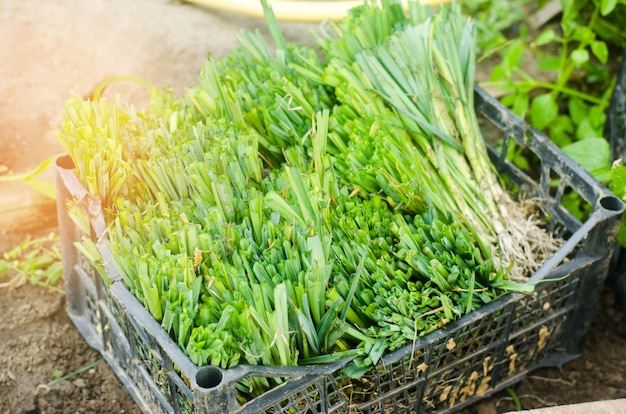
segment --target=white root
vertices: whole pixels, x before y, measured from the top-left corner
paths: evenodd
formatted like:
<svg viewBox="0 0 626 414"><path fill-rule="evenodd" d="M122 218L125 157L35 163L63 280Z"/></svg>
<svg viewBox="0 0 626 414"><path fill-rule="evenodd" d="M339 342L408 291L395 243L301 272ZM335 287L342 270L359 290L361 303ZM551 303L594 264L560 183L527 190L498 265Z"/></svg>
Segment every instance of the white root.
<svg viewBox="0 0 626 414"><path fill-rule="evenodd" d="M494 247L498 250L494 254L494 258L500 258L502 267L506 268L513 263L509 276L511 280L523 282L533 275L546 260L554 255L562 243L562 241L542 227L542 220L536 213L541 210L541 204L538 200L532 199L515 202L506 193L502 193L499 204L500 217L494 222L498 238L498 245Z"/></svg>

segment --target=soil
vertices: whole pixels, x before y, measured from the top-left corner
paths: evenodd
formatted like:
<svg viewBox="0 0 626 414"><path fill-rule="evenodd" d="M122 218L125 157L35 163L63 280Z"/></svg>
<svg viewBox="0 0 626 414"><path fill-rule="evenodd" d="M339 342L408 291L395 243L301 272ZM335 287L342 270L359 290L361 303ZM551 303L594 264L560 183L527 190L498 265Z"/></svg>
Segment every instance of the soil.
<svg viewBox="0 0 626 414"><path fill-rule="evenodd" d="M217 58L236 46L234 33L243 27L250 29L263 26L262 21L209 10L187 4L164 0L96 0L43 2L32 0L2 0L0 8L0 163L16 173L31 171L42 161L64 151L52 136L65 100L75 93L86 95L105 77L115 75L137 76L161 87L169 85L178 93L195 81L198 72L209 51ZM65 296L45 288L24 284L0 289L0 412L15 413L138 413L139 409L98 353L89 347L72 324L65 311ZM618 334L624 326L614 305L615 299L611 284L607 283L582 356L562 367L539 370L512 388L524 409L626 397L626 340ZM54 201L45 198L22 182L0 184L0 254L26 238L57 231ZM510 393L503 391L461 412L465 413L494 414L516 409ZM122 92L128 100L140 105L144 99L143 90L130 84L119 84L107 93ZM288 39L308 42L308 25L283 24ZM53 184L52 174L48 171L39 177ZM78 370L83 371L65 380L56 380Z"/></svg>

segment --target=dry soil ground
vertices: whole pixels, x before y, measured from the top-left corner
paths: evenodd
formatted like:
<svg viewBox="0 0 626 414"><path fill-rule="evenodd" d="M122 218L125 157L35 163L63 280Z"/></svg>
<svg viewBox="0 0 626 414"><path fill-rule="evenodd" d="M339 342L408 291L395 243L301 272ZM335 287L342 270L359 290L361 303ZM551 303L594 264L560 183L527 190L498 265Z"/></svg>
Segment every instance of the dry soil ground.
<svg viewBox="0 0 626 414"><path fill-rule="evenodd" d="M161 87L168 85L179 91L193 82L208 52L220 56L237 45L233 34L241 28L263 27L262 21L198 8L187 4L164 0L58 0L51 2L28 0L1 0L0 5L0 163L17 173L31 170L43 160L62 151L52 134L64 102L73 93L85 95L103 78L114 75L135 75ZM24 285L18 288L0 288L0 413L137 413L137 409L132 399L97 353L87 346L65 313L65 296L43 288ZM524 408L529 408L626 397L626 341L618 335L619 316L613 308L614 295L607 286L584 352L580 358L560 368L540 370L513 388ZM22 183L0 183L0 254L28 236L40 235L56 230L55 204ZM462 412L487 414L512 410L514 406L508 393L503 392ZM287 38L307 41L309 26L284 24ZM47 386L57 372L65 374L90 365L90 369L68 380ZM117 87L129 99L140 103L144 97L139 89L124 84ZM52 173L46 172L42 177L52 183Z"/></svg>

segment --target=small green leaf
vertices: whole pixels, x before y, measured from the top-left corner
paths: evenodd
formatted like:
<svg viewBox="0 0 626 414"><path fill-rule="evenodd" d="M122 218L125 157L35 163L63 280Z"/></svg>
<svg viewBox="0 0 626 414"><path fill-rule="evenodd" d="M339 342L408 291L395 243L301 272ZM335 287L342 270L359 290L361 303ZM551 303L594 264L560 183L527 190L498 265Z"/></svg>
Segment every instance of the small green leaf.
<svg viewBox="0 0 626 414"><path fill-rule="evenodd" d="M528 161L523 155L518 153L516 145L509 145L507 149L507 159L512 161L517 167L523 170L527 170L531 167Z"/></svg>
<svg viewBox="0 0 626 414"><path fill-rule="evenodd" d="M588 116L588 106L580 99L573 98L568 101L568 109L570 117L573 123L577 125L584 119Z"/></svg>
<svg viewBox="0 0 626 414"><path fill-rule="evenodd" d="M561 202L562 207L564 208L572 214L579 220L585 220L586 215L588 214L583 203L584 202L581 196L574 192L563 194Z"/></svg>
<svg viewBox="0 0 626 414"><path fill-rule="evenodd" d="M37 191L47 197L53 200L56 199L56 186L53 184L43 180L38 179L34 177L29 177L24 179L24 181Z"/></svg>
<svg viewBox="0 0 626 414"><path fill-rule="evenodd" d="M556 37L556 33L553 29L549 29L544 31L534 40L535 45L540 46L545 45L555 40L557 36Z"/></svg>
<svg viewBox="0 0 626 414"><path fill-rule="evenodd" d="M579 67L585 63L589 60L589 54L587 50L581 49L576 49L578 50L575 50L571 53L570 57L576 66L577 67Z"/></svg>
<svg viewBox="0 0 626 414"><path fill-rule="evenodd" d="M591 43L591 49L594 55L600 62L604 64L607 62L608 58L608 49L606 43L603 41L598 40Z"/></svg>
<svg viewBox="0 0 626 414"><path fill-rule="evenodd" d="M510 72L507 72L505 68L504 68L500 65L496 65L493 69L490 76L490 81L493 82L498 82L506 79L510 74Z"/></svg>
<svg viewBox="0 0 626 414"><path fill-rule="evenodd" d="M561 62L561 58L554 56L545 56L540 59L538 63L538 69L542 71L556 71L560 70Z"/></svg>
<svg viewBox="0 0 626 414"><path fill-rule="evenodd" d="M606 119L606 115L600 106L592 106L588 108L587 112L579 123L576 130L576 135L579 139L583 139L595 137L599 137L603 135L603 130Z"/></svg>
<svg viewBox="0 0 626 414"><path fill-rule="evenodd" d="M581 140L602 136L602 128L598 128L596 125L595 127L591 117L586 117L581 121L576 130L576 137Z"/></svg>
<svg viewBox="0 0 626 414"><path fill-rule="evenodd" d="M623 199L626 199L626 166L620 163L615 163L611 170L611 189L614 193L614 194Z"/></svg>
<svg viewBox="0 0 626 414"><path fill-rule="evenodd" d="M579 42L581 43L585 43L589 44L590 43L595 39L595 35L594 33L589 27L585 26L578 26L574 32L573 34L573 38Z"/></svg>
<svg viewBox="0 0 626 414"><path fill-rule="evenodd" d="M607 65L597 64L599 65L593 64L586 64L584 69L587 73L586 80L589 83L603 83L607 80L611 78L610 71Z"/></svg>
<svg viewBox="0 0 626 414"><path fill-rule="evenodd" d="M550 94L543 94L535 97L532 101L530 111L531 122L534 127L541 130L547 127L558 115L558 107L553 96Z"/></svg>
<svg viewBox="0 0 626 414"><path fill-rule="evenodd" d="M608 141L603 138L599 138L588 138L573 143L562 148L563 152L588 171L600 170L609 166L610 166L610 149Z"/></svg>
<svg viewBox="0 0 626 414"><path fill-rule="evenodd" d="M512 111L517 115L524 118L529 106L529 97L527 93L523 93L519 92L521 93L516 94L513 103L512 107Z"/></svg>
<svg viewBox="0 0 626 414"><path fill-rule="evenodd" d="M589 171L595 179L602 183L607 183L610 179L610 166L607 166L600 168Z"/></svg>
<svg viewBox="0 0 626 414"><path fill-rule="evenodd" d="M617 4L617 0L602 0L601 3L601 15L606 16L612 12L615 8Z"/></svg>
<svg viewBox="0 0 626 414"><path fill-rule="evenodd" d="M525 48L525 44L520 39L511 43L504 51L502 55L502 65L505 70L510 71L520 67L524 54Z"/></svg>
<svg viewBox="0 0 626 414"><path fill-rule="evenodd" d="M597 129L601 132L604 126L606 119L606 114L601 106L597 105L589 107L589 117L592 124ZM602 137L601 133L597 135Z"/></svg>
<svg viewBox="0 0 626 414"><path fill-rule="evenodd" d="M550 124L549 129L549 135L552 141L559 147L563 147L571 143L571 137L574 131L574 126L569 116L560 115Z"/></svg>
<svg viewBox="0 0 626 414"><path fill-rule="evenodd" d="M575 32L578 25L576 22L570 19L566 19L564 18L562 23L561 24L561 25L563 29L564 36L570 36ZM568 14L565 12L564 10L564 14Z"/></svg>
<svg viewBox="0 0 626 414"><path fill-rule="evenodd" d="M564 17L569 17L570 14L575 13L575 6L574 8L575 3L574 0L561 0L562 9ZM564 23L571 20L563 18Z"/></svg>
<svg viewBox="0 0 626 414"><path fill-rule="evenodd" d="M510 93L500 98L500 102L505 106L509 108L511 108L513 105L517 96L516 94L512 93Z"/></svg>

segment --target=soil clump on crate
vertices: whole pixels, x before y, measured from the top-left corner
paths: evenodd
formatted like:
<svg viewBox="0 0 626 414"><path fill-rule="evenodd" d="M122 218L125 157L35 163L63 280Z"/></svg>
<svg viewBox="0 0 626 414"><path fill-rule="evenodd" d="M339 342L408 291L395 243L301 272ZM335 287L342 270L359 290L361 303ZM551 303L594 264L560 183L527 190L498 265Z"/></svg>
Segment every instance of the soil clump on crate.
<svg viewBox="0 0 626 414"><path fill-rule="evenodd" d="M193 82L208 52L218 57L237 45L233 34L240 28L264 27L262 21L198 8L187 4L164 0L89 0L81 2L62 0L51 3L17 0L4 0L0 6L0 62L0 163L17 173L33 170L41 161L62 151L52 134L64 102L73 91L85 97L102 78L114 75L138 76L160 87L170 85L177 93ZM0 413L140 413L134 401L97 352L90 348L74 327L65 311L65 296L41 287L25 284L0 289ZM607 282L582 356L562 367L539 370L512 388L524 409L626 397L626 338L622 337L621 315L615 310L612 285ZM0 254L27 238L40 236L56 230L55 204L20 182L0 185ZM504 391L459 412L485 414L499 413L516 409L511 395ZM145 98L141 89L120 83L106 93L123 92L139 105ZM284 30L289 40L309 39L308 26L286 24ZM53 175L47 172L42 178L53 184ZM60 378L81 369L85 370L65 380Z"/></svg>

